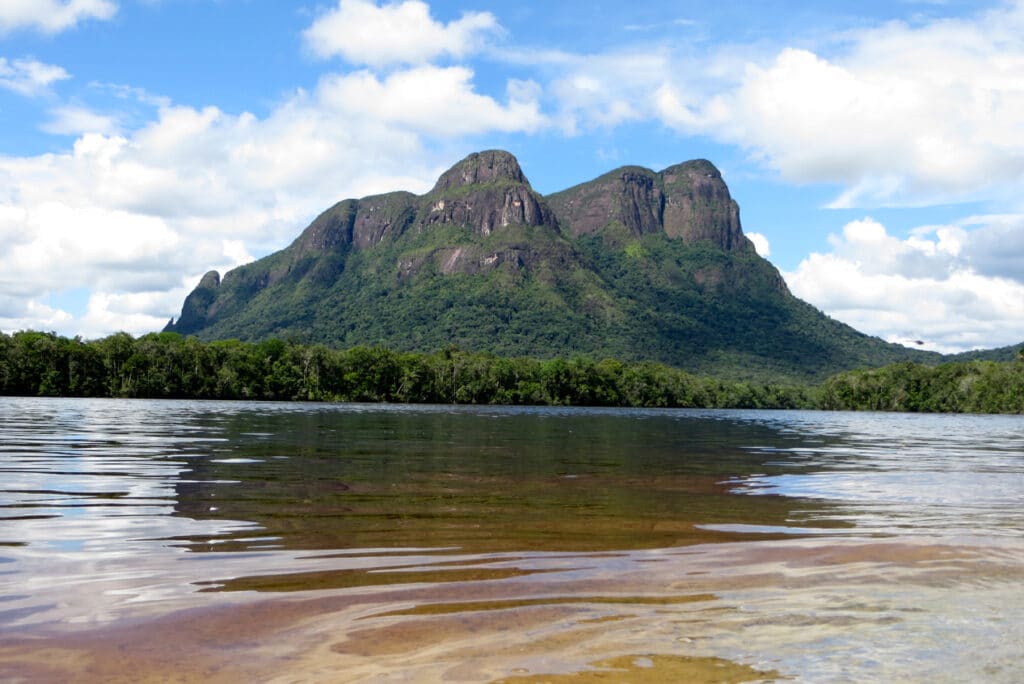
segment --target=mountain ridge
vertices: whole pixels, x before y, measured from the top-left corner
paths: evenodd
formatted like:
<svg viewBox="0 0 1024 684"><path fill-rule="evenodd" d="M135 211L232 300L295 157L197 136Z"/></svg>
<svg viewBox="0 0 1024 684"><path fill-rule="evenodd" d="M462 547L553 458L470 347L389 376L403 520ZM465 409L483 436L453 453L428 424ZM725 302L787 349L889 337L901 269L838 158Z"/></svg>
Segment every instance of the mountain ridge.
<svg viewBox="0 0 1024 684"><path fill-rule="evenodd" d="M398 350L431 351L450 345L509 356L609 355L631 361L649 360L725 377L812 380L849 368L936 357L863 335L792 296L776 268L759 256L743 233L739 209L718 169L708 160L691 160L657 172L638 166L624 166L546 197L534 191L515 157L506 151L489 150L469 155L442 174L428 194L397 192L340 201L316 217L287 248L224 274L207 273L165 330L211 339L237 338L254 341L276 336L335 346L382 345Z"/></svg>

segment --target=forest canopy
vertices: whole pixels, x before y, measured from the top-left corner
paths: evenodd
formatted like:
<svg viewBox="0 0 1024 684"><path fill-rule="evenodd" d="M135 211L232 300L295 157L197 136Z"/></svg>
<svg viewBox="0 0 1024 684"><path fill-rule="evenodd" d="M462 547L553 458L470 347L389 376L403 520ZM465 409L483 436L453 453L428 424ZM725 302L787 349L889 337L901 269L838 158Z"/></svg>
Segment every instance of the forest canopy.
<svg viewBox="0 0 1024 684"><path fill-rule="evenodd" d="M175 333L152 333L136 338L123 332L90 342L45 332L26 331L0 335L0 395L35 396L274 400L648 407L747 408L1010 413L1024 413L1024 362L964 361L933 366L905 363L837 374L818 386L726 381L693 374L654 362L626 363L613 359L596 360L583 356L566 359L508 358L451 347L434 353L396 352L380 347L359 346L343 350L272 339L253 344L232 340L205 342Z"/></svg>

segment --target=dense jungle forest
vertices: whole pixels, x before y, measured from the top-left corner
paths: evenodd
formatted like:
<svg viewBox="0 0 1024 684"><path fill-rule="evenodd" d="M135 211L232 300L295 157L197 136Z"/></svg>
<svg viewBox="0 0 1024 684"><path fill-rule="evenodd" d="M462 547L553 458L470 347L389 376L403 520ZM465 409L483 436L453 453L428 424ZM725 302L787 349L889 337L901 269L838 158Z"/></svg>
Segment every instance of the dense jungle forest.
<svg viewBox="0 0 1024 684"><path fill-rule="evenodd" d="M726 381L696 375L654 362L625 363L614 359L593 359L583 356L564 359L508 358L451 347L434 353L396 352L383 348L362 346L341 350L274 339L252 344L233 340L205 342L175 333L152 333L136 338L124 332L90 341L43 332L27 331L0 335L0 394L27 396L216 399L240 400L325 401L646 407L742 408L1001 413L1024 413L1024 362L960 361L931 366L906 362L878 368L839 373L818 386Z"/></svg>

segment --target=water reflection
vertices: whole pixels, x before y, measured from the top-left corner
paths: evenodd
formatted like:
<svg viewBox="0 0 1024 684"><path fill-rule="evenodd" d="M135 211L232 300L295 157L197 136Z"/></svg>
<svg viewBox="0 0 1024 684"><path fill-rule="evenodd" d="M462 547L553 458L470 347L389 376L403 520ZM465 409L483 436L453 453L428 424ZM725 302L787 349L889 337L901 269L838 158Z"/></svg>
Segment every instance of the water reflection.
<svg viewBox="0 0 1024 684"><path fill-rule="evenodd" d="M755 423L726 423L652 412L610 412L301 405L277 405L4 399L0 499L5 524L0 530L0 544L15 551L6 580L12 600L4 626L12 628L47 622L104 622L149 603L184 601L211 587L280 590L279 572L291 572L312 587L370 585L381 578L368 576L382 561L372 554L359 570L346 560L305 557L297 551L430 548L465 553L596 550L664 547L742 537L694 526L699 522L785 521L791 505L787 499L734 497L722 483L724 477L760 470L760 458L737 445L763 441L772 431Z"/></svg>
<svg viewBox="0 0 1024 684"><path fill-rule="evenodd" d="M811 507L796 517L816 522L831 521L849 524L858 530L890 534L936 536L958 539L962 543L992 543L995 538L1019 538L1024 527L1024 449L1024 425L1019 418L1002 416L926 416L874 414L838 414L824 424L802 426L809 433L842 437L836 442L792 451L769 446L759 448L773 464L787 468L786 472L736 478L736 492L820 501L822 508Z"/></svg>
<svg viewBox="0 0 1024 684"><path fill-rule="evenodd" d="M607 669L664 676L695 667L727 668L739 681L795 677L811 681L1017 679L1024 572L1024 432L1017 418L737 412L643 411L0 399L0 675L59 680L90 662L86 681L123 676L127 656L139 673L171 667L192 679L274 679L266 673L332 682L381 676L478 681L568 675ZM54 649L67 651L66 665L54 665ZM185 649L193 656L187 664L173 658Z"/></svg>
<svg viewBox="0 0 1024 684"><path fill-rule="evenodd" d="M546 411L493 409L481 412L442 408L372 412L346 409L298 415L271 413L260 417L258 438L253 439L253 416L233 416L228 447L213 448L211 458L194 461L192 477L177 484L177 513L192 518L254 520L284 548L358 548L384 545L457 547L471 551L568 549L587 550L664 546L710 540L693 522L785 521L793 504L786 499L758 500L732 496L723 481L730 476L764 471L763 458L741 446L771 434L763 425L689 419L681 415L562 412L553 417ZM210 540L203 538L190 547L196 551L208 550ZM220 539L238 549L238 539Z"/></svg>

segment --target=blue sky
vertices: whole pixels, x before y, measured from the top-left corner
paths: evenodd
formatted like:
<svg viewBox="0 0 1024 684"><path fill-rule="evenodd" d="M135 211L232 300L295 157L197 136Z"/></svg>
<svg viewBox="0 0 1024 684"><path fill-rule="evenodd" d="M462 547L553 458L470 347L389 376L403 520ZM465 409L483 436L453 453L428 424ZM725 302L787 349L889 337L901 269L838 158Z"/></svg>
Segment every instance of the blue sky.
<svg viewBox="0 0 1024 684"><path fill-rule="evenodd" d="M504 147L516 155L537 191L554 192L628 163L659 169L700 156L718 165L740 206L744 229L784 276L795 294L871 335L945 351L1019 343L1024 331L1024 2L904 1L549 2L325 0L321 2L238 0L6 0L0 4L0 330L41 329L94 338L122 329L137 334L162 328L206 269L225 270L285 246L320 211L339 199L398 189L425 192L439 173L473 150Z"/></svg>

